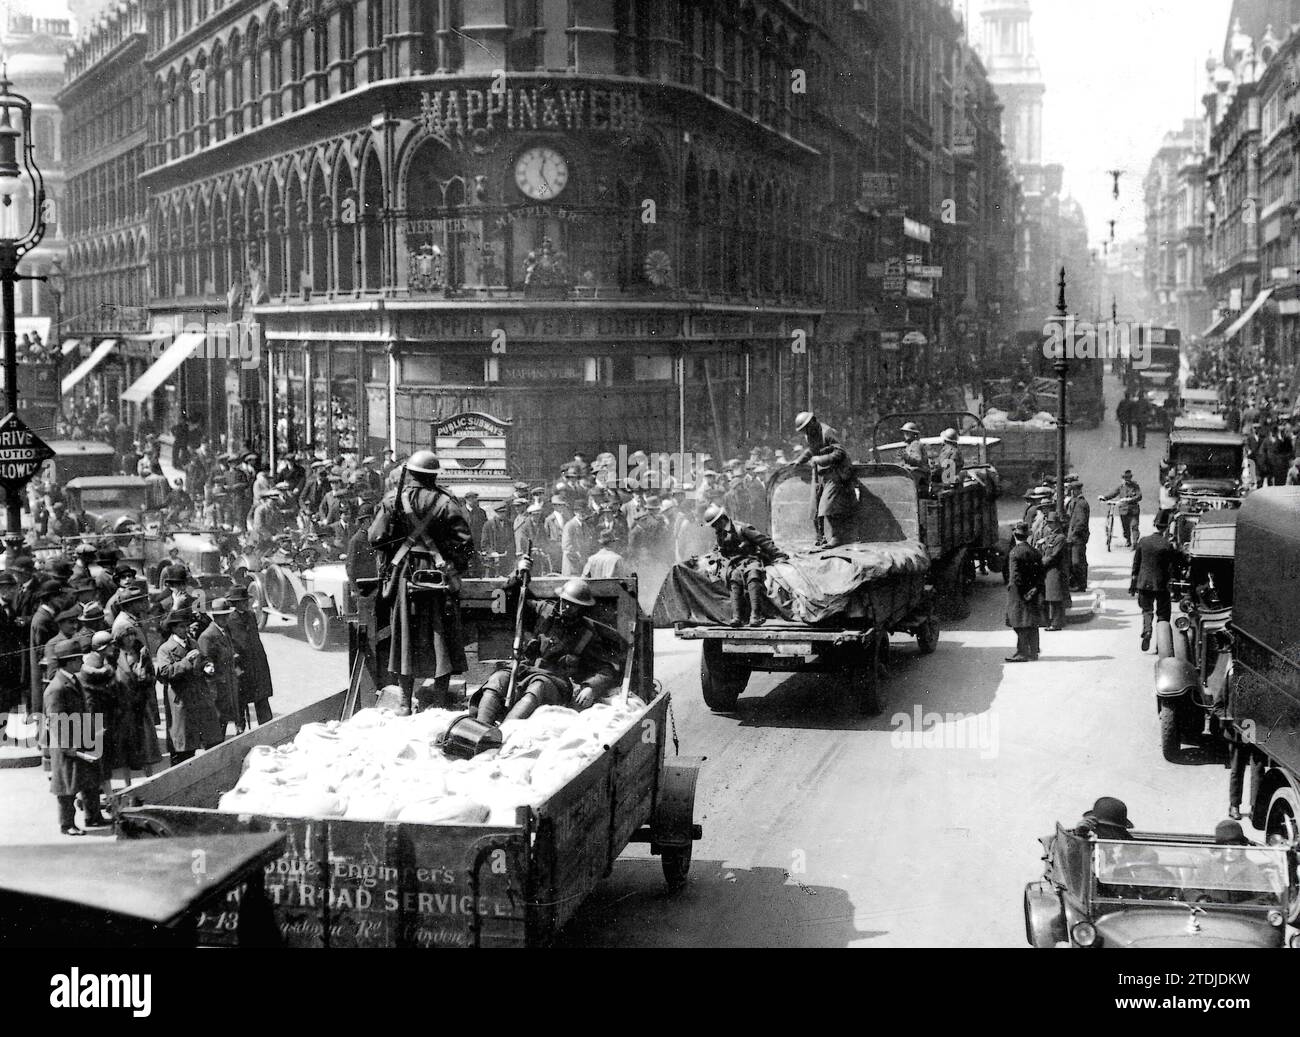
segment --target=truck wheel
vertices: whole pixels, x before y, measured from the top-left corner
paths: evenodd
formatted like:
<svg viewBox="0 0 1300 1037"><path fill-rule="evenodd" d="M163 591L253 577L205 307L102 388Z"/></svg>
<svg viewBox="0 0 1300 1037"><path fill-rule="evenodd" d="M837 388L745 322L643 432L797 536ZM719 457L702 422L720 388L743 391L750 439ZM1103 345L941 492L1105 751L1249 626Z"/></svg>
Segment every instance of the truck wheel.
<svg viewBox="0 0 1300 1037"><path fill-rule="evenodd" d="M331 616L313 599L309 599L303 604L300 616L300 625L305 638L310 647L317 651L324 651L329 646L331 631Z"/></svg>
<svg viewBox="0 0 1300 1037"><path fill-rule="evenodd" d="M1169 762L1177 762L1181 752L1182 743L1179 710L1180 699L1161 699L1159 706L1160 739L1163 758Z"/></svg>
<svg viewBox="0 0 1300 1037"><path fill-rule="evenodd" d="M921 655L928 655L933 653L937 648L940 638L940 626L936 617L932 613L925 620L916 633L919 651Z"/></svg>
<svg viewBox="0 0 1300 1037"><path fill-rule="evenodd" d="M701 659L701 687L706 704L715 712L733 712L738 699L743 692L748 680L749 672L742 667L723 662L720 643L706 641Z"/></svg>
<svg viewBox="0 0 1300 1037"><path fill-rule="evenodd" d="M666 883L670 892L675 892L680 889L686 884L692 857L692 846L688 845L682 848L663 849L661 856L661 863Z"/></svg>

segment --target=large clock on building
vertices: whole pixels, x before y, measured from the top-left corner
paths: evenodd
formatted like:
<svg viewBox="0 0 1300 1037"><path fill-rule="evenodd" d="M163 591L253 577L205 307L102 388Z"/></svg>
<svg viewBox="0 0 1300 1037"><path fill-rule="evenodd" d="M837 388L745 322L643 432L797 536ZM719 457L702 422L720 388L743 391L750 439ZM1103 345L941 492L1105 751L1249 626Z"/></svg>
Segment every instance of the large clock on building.
<svg viewBox="0 0 1300 1037"><path fill-rule="evenodd" d="M549 201L559 196L567 185L569 174L567 163L563 156L553 148L537 145L521 153L516 160L515 177L518 188L528 198L540 201Z"/></svg>

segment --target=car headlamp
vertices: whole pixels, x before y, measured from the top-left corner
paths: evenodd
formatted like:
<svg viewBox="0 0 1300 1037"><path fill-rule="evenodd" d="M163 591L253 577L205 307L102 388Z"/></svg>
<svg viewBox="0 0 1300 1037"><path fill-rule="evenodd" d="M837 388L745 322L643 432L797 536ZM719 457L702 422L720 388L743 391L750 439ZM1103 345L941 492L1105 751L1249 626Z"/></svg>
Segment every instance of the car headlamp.
<svg viewBox="0 0 1300 1037"><path fill-rule="evenodd" d="M1071 936L1075 944L1080 947L1087 948L1095 946L1098 941L1098 935L1094 925L1088 922L1079 922L1071 931Z"/></svg>
<svg viewBox="0 0 1300 1037"><path fill-rule="evenodd" d="M1270 925L1276 927L1282 926L1284 922L1284 918L1280 911L1273 910L1268 912L1267 916L1267 920Z"/></svg>

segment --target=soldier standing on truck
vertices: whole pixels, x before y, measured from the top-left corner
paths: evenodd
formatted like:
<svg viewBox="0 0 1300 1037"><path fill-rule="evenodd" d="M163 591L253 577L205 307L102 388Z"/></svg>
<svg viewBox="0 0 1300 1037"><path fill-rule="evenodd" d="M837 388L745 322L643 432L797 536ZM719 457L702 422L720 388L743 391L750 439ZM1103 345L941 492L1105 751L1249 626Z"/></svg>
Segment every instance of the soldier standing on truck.
<svg viewBox="0 0 1300 1037"><path fill-rule="evenodd" d="M368 534L381 559L381 611L390 612L391 640L388 668L401 688L403 708L411 710L416 677L433 677L432 695L418 703L423 709L436 700L445 702L452 674L465 673L467 666L461 634L459 600L460 575L472 564L475 543L461 505L436 483L440 462L431 450L419 450L407 462L397 487L385 495ZM442 582L441 590L420 590L421 584L431 585Z"/></svg>
<svg viewBox="0 0 1300 1037"><path fill-rule="evenodd" d="M734 629L745 625L744 612L747 603L749 610L749 626L761 627L766 620L767 597L765 583L765 569L767 565L787 561L788 557L776 547L772 539L752 526L741 522L733 522L724 509L715 504L705 511L705 523L714 529L717 540L717 553L727 562L727 580L730 591L732 617L730 624Z"/></svg>
<svg viewBox="0 0 1300 1037"><path fill-rule="evenodd" d="M857 503L853 465L833 429L818 420L813 412L803 412L796 418L796 430L805 433L808 445L791 463L796 466L813 463L812 510L817 547L838 547L847 541L854 511Z"/></svg>
<svg viewBox="0 0 1300 1037"><path fill-rule="evenodd" d="M938 456L937 475L944 488L954 488L960 486L963 481L964 458L960 450L958 433L954 428L948 428L941 435L942 444Z"/></svg>
<svg viewBox="0 0 1300 1037"><path fill-rule="evenodd" d="M927 450L922 440L922 433L917 423L908 421L901 428L905 445L900 457L900 463L911 474L917 485L919 496L928 496L930 488L930 479L931 465Z"/></svg>

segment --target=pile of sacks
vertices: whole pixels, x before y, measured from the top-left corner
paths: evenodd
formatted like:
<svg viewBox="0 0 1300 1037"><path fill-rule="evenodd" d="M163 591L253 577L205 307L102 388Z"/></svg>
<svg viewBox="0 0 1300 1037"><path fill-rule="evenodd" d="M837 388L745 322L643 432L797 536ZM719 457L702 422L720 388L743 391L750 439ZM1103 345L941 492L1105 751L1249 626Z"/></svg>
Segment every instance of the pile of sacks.
<svg viewBox="0 0 1300 1037"><path fill-rule="evenodd" d="M986 413L983 419L983 426L989 430L1015 428L1056 429L1056 418L1048 412L1040 412L1034 415L1029 421L1021 422L1011 422L1008 412L994 408Z"/></svg>
<svg viewBox="0 0 1300 1037"><path fill-rule="evenodd" d="M220 797L218 810L230 813L438 824L514 824L518 806L538 807L599 756L627 730L646 707L639 698L619 698L579 712L564 707L544 706L527 719L502 722L503 746L467 761L447 758L437 744L460 713L437 709L402 718L385 709L363 709L346 722L307 723L290 744L254 747L247 756L237 785Z"/></svg>

